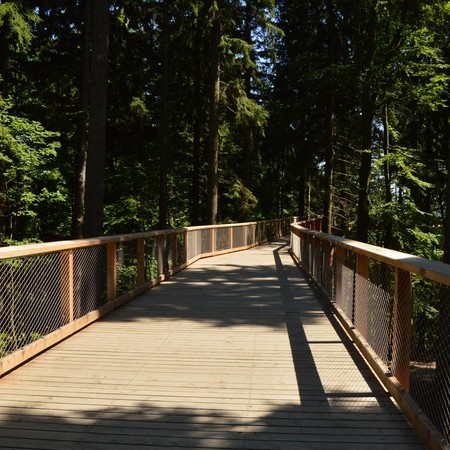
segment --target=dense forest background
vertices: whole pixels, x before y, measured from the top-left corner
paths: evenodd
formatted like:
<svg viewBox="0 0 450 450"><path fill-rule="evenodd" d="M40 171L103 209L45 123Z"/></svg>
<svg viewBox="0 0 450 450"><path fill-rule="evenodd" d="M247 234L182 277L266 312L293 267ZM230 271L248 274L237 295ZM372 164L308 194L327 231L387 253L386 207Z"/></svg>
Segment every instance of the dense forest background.
<svg viewBox="0 0 450 450"><path fill-rule="evenodd" d="M310 1L240 0L77 0L47 1L17 0L0 2L0 245L121 233L170 227L297 215L325 217L325 230L337 229L348 236L427 257L449 259L450 240L445 238L449 212L450 120L449 96L450 32L450 1L314 0Z"/></svg>

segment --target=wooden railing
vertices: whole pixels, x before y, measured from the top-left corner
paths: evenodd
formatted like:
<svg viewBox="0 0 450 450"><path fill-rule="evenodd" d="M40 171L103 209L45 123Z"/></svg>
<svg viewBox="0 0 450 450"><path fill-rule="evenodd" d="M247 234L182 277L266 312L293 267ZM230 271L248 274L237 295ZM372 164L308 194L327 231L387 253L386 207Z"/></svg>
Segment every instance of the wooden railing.
<svg viewBox="0 0 450 450"><path fill-rule="evenodd" d="M70 241L0 248L0 376L65 338L76 332L201 258L246 249L289 233L291 218L275 220L213 226L191 227Z"/></svg>
<svg viewBox="0 0 450 450"><path fill-rule="evenodd" d="M430 449L449 449L450 425L450 265L320 232L320 219L291 225L291 250L294 257L320 289L344 327L399 405L405 412Z"/></svg>

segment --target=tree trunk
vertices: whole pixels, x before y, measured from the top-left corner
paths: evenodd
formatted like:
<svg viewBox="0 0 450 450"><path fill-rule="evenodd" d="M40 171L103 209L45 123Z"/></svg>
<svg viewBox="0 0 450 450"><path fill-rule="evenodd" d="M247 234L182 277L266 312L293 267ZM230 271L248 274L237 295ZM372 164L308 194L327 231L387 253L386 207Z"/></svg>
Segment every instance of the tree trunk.
<svg viewBox="0 0 450 450"><path fill-rule="evenodd" d="M216 1L213 1L213 22L211 32L211 58L210 90L209 125L208 148L207 163L208 161L208 223L213 224L217 223L218 206L218 169L219 147L219 112L220 90L220 46L222 35L222 28L221 24L220 11Z"/></svg>
<svg viewBox="0 0 450 450"><path fill-rule="evenodd" d="M8 95L8 80L9 50L9 25L5 22L0 28L0 99L6 99ZM0 245L3 245L3 242L6 237L8 219L6 194L7 188L3 167L0 167Z"/></svg>
<svg viewBox="0 0 450 450"><path fill-rule="evenodd" d="M9 24L5 22L0 28L0 97L5 99L8 95L8 84L9 72L8 68L9 64L9 60L10 42L9 44L10 35Z"/></svg>
<svg viewBox="0 0 450 450"><path fill-rule="evenodd" d="M196 19L196 28L194 44L193 71L193 90L194 100L193 123L193 162L192 185L192 195L191 202L192 206L191 213L191 224L194 226L200 224L200 180L201 158L201 121L202 113L201 90L201 24L198 16Z"/></svg>
<svg viewBox="0 0 450 450"><path fill-rule="evenodd" d="M361 109L362 114L361 121L362 153L359 174L359 190L357 214L357 232L356 239L362 242L367 242L369 229L369 190L371 170L372 152L372 132L376 97L372 90L372 83L375 46L376 12L373 6L371 6L370 16L367 33L368 35L368 42L365 51L367 51L366 63L362 69L365 74L363 83Z"/></svg>
<svg viewBox="0 0 450 450"><path fill-rule="evenodd" d="M387 105L385 105L384 112L383 120L384 136L383 143L385 160L384 164L385 192L385 200L386 204L392 203L391 178L391 170L389 161L390 147L389 114ZM393 230L393 226L391 216L385 218L385 224L383 241L384 247L388 248L392 248Z"/></svg>
<svg viewBox="0 0 450 450"><path fill-rule="evenodd" d="M169 60L169 47L170 33L169 26L170 22L169 13L169 0L163 0L162 7L163 18L162 19L162 77L161 100L161 120L160 131L161 135L160 160L160 175L159 198L159 229L163 229L167 228L168 207L168 172L169 150Z"/></svg>
<svg viewBox="0 0 450 450"><path fill-rule="evenodd" d="M324 200L323 217L322 231L331 234L332 228L333 202L333 181L334 147L334 114L335 92L334 86L330 86L327 96L327 104L325 120L325 131L326 135L325 150L325 186L326 192ZM335 37L335 31L334 8L332 0L327 0L326 6L327 12L327 55L328 63L331 67L336 62Z"/></svg>
<svg viewBox="0 0 450 450"><path fill-rule="evenodd" d="M109 18L109 0L94 0L92 4L92 32L91 69L89 99L89 121L88 144L88 153L86 169L85 221L84 228L84 237L100 236L103 232L104 175L106 138L107 85L108 79Z"/></svg>
<svg viewBox="0 0 450 450"><path fill-rule="evenodd" d="M243 163L242 168L242 178L243 188L241 191L241 196L240 221L244 222L247 221L249 213L249 206L248 208L249 198L248 193L251 186L251 165L254 142L253 135L253 131L249 123L245 122L242 126L242 159ZM245 39L248 44L252 45L252 36L253 4L252 0L247 0L245 8L245 20L244 27ZM251 98L251 83L252 69L247 67L244 74L244 79L245 91L247 98Z"/></svg>
<svg viewBox="0 0 450 450"><path fill-rule="evenodd" d="M80 108L78 120L78 146L76 158L76 176L74 190L74 202L72 224L72 239L79 239L83 237L83 229L85 209L86 168L87 157L88 151L87 147L88 143L88 124L89 116L88 112L89 104L90 53L91 31L91 16L92 12L91 5L91 0L84 0L83 4L84 10L83 40L82 47L81 75L79 105Z"/></svg>

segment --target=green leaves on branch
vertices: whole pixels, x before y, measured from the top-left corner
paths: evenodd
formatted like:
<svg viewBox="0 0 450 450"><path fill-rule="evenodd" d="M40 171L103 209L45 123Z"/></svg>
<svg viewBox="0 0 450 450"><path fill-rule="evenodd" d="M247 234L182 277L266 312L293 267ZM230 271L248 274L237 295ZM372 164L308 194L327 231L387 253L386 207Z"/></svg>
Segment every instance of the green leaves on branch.
<svg viewBox="0 0 450 450"><path fill-rule="evenodd" d="M32 9L22 6L20 1L9 1L0 3L0 26L7 24L11 33L15 38L20 46L27 46L31 41L33 37L29 24L32 22L40 22L40 18Z"/></svg>
<svg viewBox="0 0 450 450"><path fill-rule="evenodd" d="M39 122L15 116L10 113L10 104L0 99L0 242L7 238L15 239L14 232L17 227L17 223L21 222L20 230L32 228L39 231L42 207L65 202L67 198L67 192L62 183L60 171L53 164L60 145L57 139L60 134L46 130Z"/></svg>

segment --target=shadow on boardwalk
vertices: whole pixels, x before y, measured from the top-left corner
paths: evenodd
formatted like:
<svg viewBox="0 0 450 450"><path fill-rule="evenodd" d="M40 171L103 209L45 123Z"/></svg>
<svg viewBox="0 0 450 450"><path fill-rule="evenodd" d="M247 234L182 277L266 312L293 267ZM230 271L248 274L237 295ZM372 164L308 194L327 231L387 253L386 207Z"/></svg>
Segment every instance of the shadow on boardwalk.
<svg viewBox="0 0 450 450"><path fill-rule="evenodd" d="M419 449L423 448L348 338L336 324L334 317L327 312L290 259L283 244L277 243L237 255L228 255L199 263L7 377L0 382L0 449L71 449L92 450L168 448L197 449L365 449Z"/></svg>

